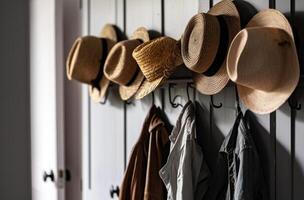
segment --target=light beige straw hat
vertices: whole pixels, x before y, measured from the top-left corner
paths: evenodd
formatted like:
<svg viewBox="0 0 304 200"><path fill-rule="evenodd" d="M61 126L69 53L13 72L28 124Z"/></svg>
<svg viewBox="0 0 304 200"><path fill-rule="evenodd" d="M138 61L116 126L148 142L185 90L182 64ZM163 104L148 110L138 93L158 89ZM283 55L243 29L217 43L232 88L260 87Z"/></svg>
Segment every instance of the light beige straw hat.
<svg viewBox="0 0 304 200"><path fill-rule="evenodd" d="M67 76L69 80L73 79L79 81L83 83L89 84L90 95L93 101L98 102L102 101L104 97L109 86L110 82L103 74L103 69L104 63L108 53L113 46L118 40L117 30L115 26L108 24L103 27L101 34L101 38L92 36L88 36L80 37L75 41L69 53L66 64L67 72Z"/></svg>
<svg viewBox="0 0 304 200"><path fill-rule="evenodd" d="M186 66L191 70L195 72L194 77L194 84L198 91L204 94L211 95L218 93L225 87L229 80L226 69L226 57L229 46L234 37L240 30L240 18L239 13L234 3L230 0L223 0L215 5L206 13L200 13L192 17L185 29L181 43L182 45L181 51L183 60Z"/></svg>
<svg viewBox="0 0 304 200"><path fill-rule="evenodd" d="M105 76L110 80L120 85L119 90L120 95L123 100L128 100L136 93L144 79L144 76L141 71L132 55L133 50L138 46L144 42L146 42L150 40L149 32L143 27L139 27L133 34L132 38L129 40L125 40L118 43L112 48L108 55L105 63L104 72Z"/></svg>
<svg viewBox="0 0 304 200"><path fill-rule="evenodd" d="M156 39L146 42L138 46L133 52L133 56L137 62L142 72L145 77L145 79L139 89L135 95L135 99L140 99L147 95L153 91L159 86L163 84L170 76L174 72L177 67L183 63L181 56L180 49L180 41L176 41L175 39L168 37L161 37Z"/></svg>
<svg viewBox="0 0 304 200"><path fill-rule="evenodd" d="M227 57L227 69L230 79L237 84L238 91L240 98L249 109L256 113L263 114L272 112L282 105L289 97L296 87L299 80L299 64L291 26L286 18L278 10L268 9L258 13L253 17L244 30L237 34L230 47Z"/></svg>

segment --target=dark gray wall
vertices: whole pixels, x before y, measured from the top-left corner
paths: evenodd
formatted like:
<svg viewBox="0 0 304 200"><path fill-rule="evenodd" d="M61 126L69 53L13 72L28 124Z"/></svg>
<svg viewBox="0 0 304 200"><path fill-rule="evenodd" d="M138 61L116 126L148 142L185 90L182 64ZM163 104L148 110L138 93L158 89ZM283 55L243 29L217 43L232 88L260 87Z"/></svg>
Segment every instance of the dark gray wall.
<svg viewBox="0 0 304 200"><path fill-rule="evenodd" d="M30 122L29 103L29 89L28 42L28 19L29 13L27 0L0 0L0 22L1 26L0 37L0 97L0 200L31 200L31 194L30 145L30 135L29 126Z"/></svg>

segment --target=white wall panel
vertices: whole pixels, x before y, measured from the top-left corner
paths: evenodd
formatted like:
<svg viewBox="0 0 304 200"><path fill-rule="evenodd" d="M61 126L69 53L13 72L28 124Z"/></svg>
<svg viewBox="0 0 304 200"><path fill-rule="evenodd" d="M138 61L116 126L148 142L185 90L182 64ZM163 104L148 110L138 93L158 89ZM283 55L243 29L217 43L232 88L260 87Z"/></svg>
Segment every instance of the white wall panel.
<svg viewBox="0 0 304 200"><path fill-rule="evenodd" d="M293 124L289 106L286 102L282 107L272 114L264 115L251 115L255 122L254 132L253 136L259 151L271 200L280 200L291 199L293 195L297 199L301 199L303 195L304 177L304 161L302 151L304 145L302 136L303 122L302 110L297 112L294 128L295 141L292 141L292 131ZM125 16L126 33L129 37L137 27L142 26L161 32L161 27L164 26L164 34L177 39L181 36L189 19L198 12L207 12L209 8L209 1L164 0L164 20L162 25L162 0L126 0L126 14L122 14L122 4L115 5L115 1L97 0L91 0L94 7L91 14L92 33L98 34L103 22L116 22L122 27L123 16ZM106 187L111 182L120 182L119 176L113 177L108 168L107 160L100 153L100 149L107 150L109 141L114 142L112 160L122 158L123 152L119 144L124 144L121 140L124 126L123 121L123 103L116 98L113 102L104 106L98 105L92 105L92 134L94 146L92 150L92 166L98 179L103 178L107 179L106 184L98 186ZM214 104L223 103L223 108L210 108L210 97L196 92L196 99L205 107L206 122L206 132L210 133L217 148L232 127L236 114L234 87L230 85L218 94L214 95ZM151 105L151 94L140 101L135 101L126 106L126 143L127 157L129 158L130 152L140 133L143 121ZM274 5L287 16L290 16L291 1L279 0L247 0L258 10L262 10ZM169 101L168 84L164 87L164 108L172 124L174 125L182 107L172 108ZM172 88L172 98L176 95L182 95L177 101L184 105L187 101L186 82ZM304 6L302 0L296 0L297 27L304 21L302 13ZM112 135L103 136L103 132L110 129L111 123L106 120L110 114L115 119L116 127L112 131ZM161 105L161 93L159 89L155 94L157 105ZM97 194L107 196L108 188L92 194L92 199ZM298 34L303 36L303 32L299 27ZM111 162L117 164L124 164L116 160ZM221 0L212 0L213 5ZM292 160L292 151L294 147L294 160ZM192 89L190 89L190 97L193 98ZM303 46L303 38L298 42ZM121 169L121 167L115 167L113 171ZM105 168L109 171L99 171ZM101 140L106 137L106 142ZM105 120L108 124L103 124Z"/></svg>

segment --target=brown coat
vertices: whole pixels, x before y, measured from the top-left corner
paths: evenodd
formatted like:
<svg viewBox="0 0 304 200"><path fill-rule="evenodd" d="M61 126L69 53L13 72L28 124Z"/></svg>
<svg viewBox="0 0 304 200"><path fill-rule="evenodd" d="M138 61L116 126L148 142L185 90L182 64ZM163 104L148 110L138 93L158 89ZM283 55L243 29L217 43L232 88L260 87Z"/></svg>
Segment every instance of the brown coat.
<svg viewBox="0 0 304 200"><path fill-rule="evenodd" d="M150 110L144 122L140 136L132 151L130 159L124 176L120 191L119 200L159 200L166 199L166 189L162 181L159 176L159 171L166 160L169 149L169 145L168 132L164 122L161 117L160 111L154 105Z"/></svg>

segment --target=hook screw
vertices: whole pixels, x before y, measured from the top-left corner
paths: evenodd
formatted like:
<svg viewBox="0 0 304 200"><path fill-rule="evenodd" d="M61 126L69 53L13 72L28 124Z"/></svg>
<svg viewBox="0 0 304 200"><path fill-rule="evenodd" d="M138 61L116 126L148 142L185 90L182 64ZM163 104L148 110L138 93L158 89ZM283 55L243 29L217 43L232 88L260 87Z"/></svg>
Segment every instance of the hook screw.
<svg viewBox="0 0 304 200"><path fill-rule="evenodd" d="M222 103L221 103L217 105L214 103L213 95L211 95L210 98L211 101L210 102L211 106L215 108L217 108L217 109L222 107Z"/></svg>

